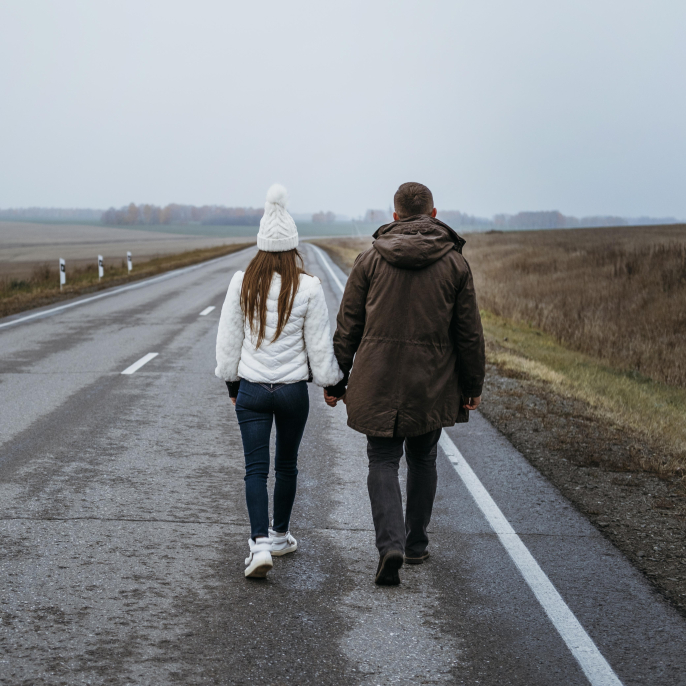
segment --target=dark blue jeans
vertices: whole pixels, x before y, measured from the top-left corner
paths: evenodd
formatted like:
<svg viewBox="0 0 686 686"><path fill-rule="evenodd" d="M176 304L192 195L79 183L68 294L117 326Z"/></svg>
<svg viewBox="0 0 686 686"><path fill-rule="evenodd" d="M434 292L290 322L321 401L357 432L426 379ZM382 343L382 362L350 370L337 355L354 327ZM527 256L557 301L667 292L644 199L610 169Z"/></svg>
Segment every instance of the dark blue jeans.
<svg viewBox="0 0 686 686"><path fill-rule="evenodd" d="M241 380L237 398L236 411L242 437L246 467L245 484L247 505L251 527L251 537L268 536L269 521L267 483L270 461L270 436L274 419L276 424L276 433L274 507L274 530L278 532L288 532L291 513L296 493L298 451L309 412L309 397L306 381L288 384L260 384Z"/></svg>

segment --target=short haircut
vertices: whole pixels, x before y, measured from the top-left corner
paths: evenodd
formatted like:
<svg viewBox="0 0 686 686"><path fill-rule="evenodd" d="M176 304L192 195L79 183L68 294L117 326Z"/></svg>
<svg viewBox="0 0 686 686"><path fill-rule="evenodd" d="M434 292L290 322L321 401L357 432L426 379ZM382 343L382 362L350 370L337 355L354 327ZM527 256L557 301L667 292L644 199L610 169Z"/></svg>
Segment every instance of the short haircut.
<svg viewBox="0 0 686 686"><path fill-rule="evenodd" d="M408 182L402 184L395 193L394 200L395 211L401 219L416 215L427 214L431 214L434 207L433 197L431 192L425 185L415 182Z"/></svg>

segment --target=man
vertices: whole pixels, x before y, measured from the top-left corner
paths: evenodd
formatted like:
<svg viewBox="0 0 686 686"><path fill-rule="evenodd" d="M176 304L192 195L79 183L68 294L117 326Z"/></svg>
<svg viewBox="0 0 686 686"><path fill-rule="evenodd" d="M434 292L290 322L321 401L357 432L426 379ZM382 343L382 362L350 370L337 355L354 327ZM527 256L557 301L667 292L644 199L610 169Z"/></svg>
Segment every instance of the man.
<svg viewBox="0 0 686 686"><path fill-rule="evenodd" d="M430 189L419 183L402 183L394 197L394 221L377 229L372 247L358 256L348 279L340 307L334 339L334 351L345 377L338 385L325 389L326 403L334 407L341 397L347 405L348 426L366 435L369 464L368 487L380 558L375 583L391 586L400 583L399 570L403 563L421 564L429 557L427 529L431 516L437 482L436 457L441 428L468 421L468 413L480 404L485 368L484 339L470 268L461 253L465 241L437 218ZM398 470L404 446L408 468L406 514L404 520Z"/></svg>

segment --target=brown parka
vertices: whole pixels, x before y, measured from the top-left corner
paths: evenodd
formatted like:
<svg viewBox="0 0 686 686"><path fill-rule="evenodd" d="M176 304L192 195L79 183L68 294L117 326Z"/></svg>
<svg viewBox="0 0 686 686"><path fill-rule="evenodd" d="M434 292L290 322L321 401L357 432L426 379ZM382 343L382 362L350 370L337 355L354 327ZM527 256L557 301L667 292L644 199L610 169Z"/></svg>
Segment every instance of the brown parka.
<svg viewBox="0 0 686 686"><path fill-rule="evenodd" d="M372 247L358 256L348 279L337 318L337 329L334 336L334 351L343 373L350 374L346 395L349 427L368 435L383 437L420 435L436 429L468 421L468 412L463 406L463 399L480 396L485 372L484 339L471 271L461 251L465 241L440 220L419 214L378 228Z"/></svg>

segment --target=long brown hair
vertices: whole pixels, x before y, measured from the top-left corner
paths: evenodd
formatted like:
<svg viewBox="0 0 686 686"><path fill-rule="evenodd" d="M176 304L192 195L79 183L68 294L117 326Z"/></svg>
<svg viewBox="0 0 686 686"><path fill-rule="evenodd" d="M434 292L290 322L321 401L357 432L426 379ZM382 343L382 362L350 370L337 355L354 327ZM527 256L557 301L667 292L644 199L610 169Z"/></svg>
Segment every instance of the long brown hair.
<svg viewBox="0 0 686 686"><path fill-rule="evenodd" d="M278 300L278 322L273 340L277 339L284 329L292 310L294 299L299 287L300 275L305 273L303 259L297 249L287 251L275 252L259 251L247 267L242 283L240 303L242 310L248 320L252 332L257 334L256 348L260 347L265 338L266 328L267 299L274 273L279 273L281 277L281 288Z"/></svg>

